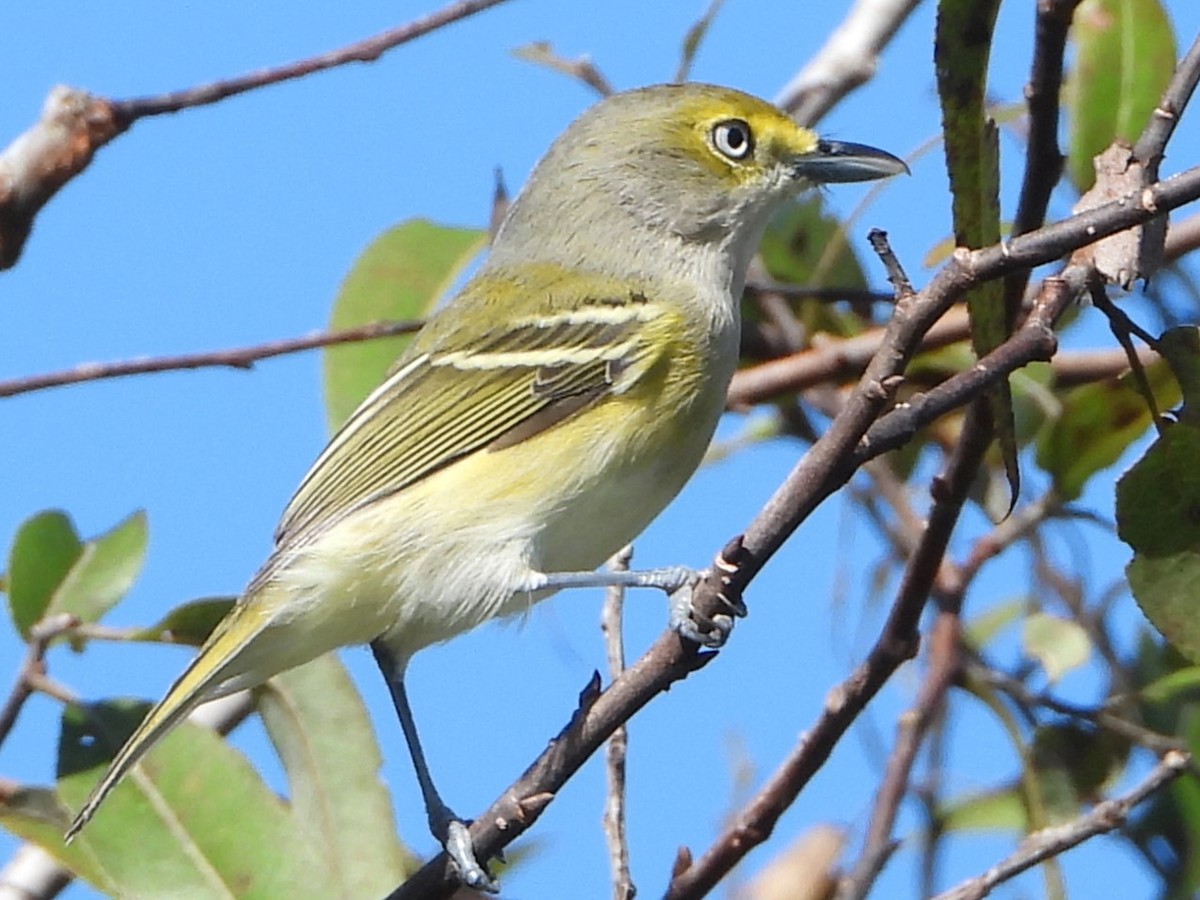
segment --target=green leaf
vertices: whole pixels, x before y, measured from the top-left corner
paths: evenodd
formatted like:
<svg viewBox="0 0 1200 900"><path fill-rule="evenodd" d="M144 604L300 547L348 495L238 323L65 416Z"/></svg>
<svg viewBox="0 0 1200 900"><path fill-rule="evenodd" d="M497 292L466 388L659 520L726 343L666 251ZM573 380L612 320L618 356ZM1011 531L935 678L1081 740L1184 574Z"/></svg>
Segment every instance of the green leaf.
<svg viewBox="0 0 1200 900"><path fill-rule="evenodd" d="M63 511L51 510L34 515L20 525L10 549L6 579L10 611L15 627L22 638L28 640L32 626L41 619L49 608L56 590L83 552L83 546L68 516Z"/></svg>
<svg viewBox="0 0 1200 900"><path fill-rule="evenodd" d="M1015 599L996 604L970 620L964 628L964 642L973 649L982 650L988 642L1007 626L1020 618L1026 608L1025 600Z"/></svg>
<svg viewBox="0 0 1200 900"><path fill-rule="evenodd" d="M79 556L56 589L47 614L70 613L85 622L96 622L125 596L135 581L143 566L148 540L147 518L144 512L138 511L108 531L86 542Z"/></svg>
<svg viewBox="0 0 1200 900"><path fill-rule="evenodd" d="M145 513L137 512L98 537L82 542L69 517L61 511L52 510L37 514L22 524L13 542L6 579L12 616L19 632L27 639L33 624L49 615L70 614L85 622L96 622L128 592L143 564L148 536Z"/></svg>
<svg viewBox="0 0 1200 900"><path fill-rule="evenodd" d="M1127 565L1126 573L1132 593L1146 616L1158 631L1192 662L1200 664L1200 616L1197 616L1196 599L1200 594L1200 551L1186 551L1160 558L1138 555Z"/></svg>
<svg viewBox="0 0 1200 900"><path fill-rule="evenodd" d="M415 870L419 862L397 842L391 799L379 775L382 762L368 714L338 657L330 654L271 679L258 693L258 707L269 735L286 768L290 784L293 821L313 845L322 847L333 878L337 881L341 897L374 897L383 896Z"/></svg>
<svg viewBox="0 0 1200 900"><path fill-rule="evenodd" d="M1172 27L1159 0L1084 0L1076 10L1070 34L1075 50L1075 66L1067 80L1066 99L1068 114L1068 174L1080 193L1094 184L1093 158L1117 139L1132 144L1143 130L1168 83L1176 63L1176 49Z"/></svg>
<svg viewBox="0 0 1200 900"><path fill-rule="evenodd" d="M230 612L236 601L236 597L214 597L193 600L176 607L154 625L137 631L131 639L139 641L158 642L198 646L203 644L220 621Z"/></svg>
<svg viewBox="0 0 1200 900"><path fill-rule="evenodd" d="M810 286L833 286L857 289L865 288L867 283L861 264L848 241L838 218L825 210L823 196L812 192L784 206L771 220L759 248L763 262L772 278L786 283Z"/></svg>
<svg viewBox="0 0 1200 900"><path fill-rule="evenodd" d="M311 843L295 824L285 804L260 780L245 758L211 730L185 722L164 738L116 788L75 842L94 855L117 896L215 898L342 897L328 871L325 848ZM120 743L132 732L148 707L129 701L68 708L63 716L59 750L58 793L69 808L78 809Z"/></svg>
<svg viewBox="0 0 1200 900"><path fill-rule="evenodd" d="M1200 426L1200 327L1188 325L1171 328L1160 337L1158 347L1178 383L1183 405L1178 418L1189 425Z"/></svg>
<svg viewBox="0 0 1200 900"><path fill-rule="evenodd" d="M1027 829L1028 816L1020 791L1013 785L952 800L938 812L939 823L945 831L962 832L997 831L1024 833Z"/></svg>
<svg viewBox="0 0 1200 900"><path fill-rule="evenodd" d="M1196 597L1200 595L1200 465L1200 428L1181 421L1167 429L1138 462L1117 482L1117 534L1136 551L1126 573L1135 598L1154 627L1193 662L1200 662L1200 616L1196 616Z"/></svg>
<svg viewBox="0 0 1200 900"><path fill-rule="evenodd" d="M485 231L443 227L424 220L412 220L389 229L372 242L354 264L339 290L331 316L331 328L342 329L385 320L407 321L424 318L487 242ZM384 379L387 371L411 339L411 334L328 347L323 357L327 416L331 430L336 430L365 397Z"/></svg>
<svg viewBox="0 0 1200 900"><path fill-rule="evenodd" d="M1023 631L1023 642L1025 653L1040 662L1050 684L1054 684L1067 672L1084 665L1090 657L1092 646L1086 630L1076 622L1037 611L1025 619Z"/></svg>
<svg viewBox="0 0 1200 900"><path fill-rule="evenodd" d="M1151 413L1144 400L1133 385L1130 375L1071 388L1063 395L1061 415L1037 438L1036 463L1051 475L1058 495L1066 501L1076 499L1094 474L1114 464L1131 444L1145 433L1152 423ZM1178 402L1178 387L1166 363L1158 360L1143 370L1161 409L1169 407Z"/></svg>
<svg viewBox="0 0 1200 900"><path fill-rule="evenodd" d="M70 821L70 815L55 790L49 788L8 784L0 781L0 827L24 841L40 846L61 865L105 894L116 895L117 887L108 877L102 864L91 847L84 842L74 842L69 846L63 843L62 836Z"/></svg>
<svg viewBox="0 0 1200 900"><path fill-rule="evenodd" d="M1117 482L1117 509L1118 535L1140 555L1162 559L1186 551L1200 551L1200 447L1200 429L1184 423L1178 423L1169 427L1138 462Z"/></svg>
<svg viewBox="0 0 1200 900"><path fill-rule="evenodd" d="M952 205L956 246L979 248L998 243L1001 235L999 196L999 150L996 124L987 114L985 98L988 62L999 0L940 0L938 11L935 53L939 97L942 109L945 153L953 200ZM1008 339L1014 312L1006 309L1003 282L991 281L972 288L966 295L972 342L977 358L981 358ZM1001 454L1010 489L1009 511L1015 503L1020 488L1012 394L1006 378L987 392L992 425Z"/></svg>
<svg viewBox="0 0 1200 900"><path fill-rule="evenodd" d="M1148 703L1173 703L1200 695L1200 666L1188 666L1162 676L1143 686L1137 692L1138 697Z"/></svg>
<svg viewBox="0 0 1200 900"><path fill-rule="evenodd" d="M1128 755L1129 745L1127 740L1078 722L1066 721L1037 727L1031 750L1032 763L1037 777L1044 809L1050 824L1061 824L1077 817L1081 803L1095 803L1106 784L1120 771Z"/></svg>

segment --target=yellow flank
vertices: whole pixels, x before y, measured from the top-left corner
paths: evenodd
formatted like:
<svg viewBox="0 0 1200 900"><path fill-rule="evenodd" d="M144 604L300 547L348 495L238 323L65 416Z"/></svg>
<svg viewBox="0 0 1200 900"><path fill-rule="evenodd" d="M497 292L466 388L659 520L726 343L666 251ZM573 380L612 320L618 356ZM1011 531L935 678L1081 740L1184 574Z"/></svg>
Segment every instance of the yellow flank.
<svg viewBox="0 0 1200 900"><path fill-rule="evenodd" d="M493 618L522 612L548 593L547 576L591 571L638 534L675 496L698 465L716 426L738 355L740 296L749 262L768 220L780 203L812 182L882 177L902 170L899 160L861 145L827 144L761 100L726 88L688 84L657 86L610 97L582 115L552 146L511 206L480 272L422 330L385 380L356 410L318 458L281 516L274 550L230 614L116 757L69 829L74 835L138 758L197 704L261 682L340 646L371 642L395 689L413 652ZM461 870L485 883L478 864L455 856Z"/></svg>

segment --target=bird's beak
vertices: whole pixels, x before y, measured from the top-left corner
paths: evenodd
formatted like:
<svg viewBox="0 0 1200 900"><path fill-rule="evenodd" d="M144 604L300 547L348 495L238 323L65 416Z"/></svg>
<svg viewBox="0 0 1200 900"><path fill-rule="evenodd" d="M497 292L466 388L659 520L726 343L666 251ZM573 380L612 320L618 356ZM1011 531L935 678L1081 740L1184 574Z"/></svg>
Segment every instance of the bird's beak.
<svg viewBox="0 0 1200 900"><path fill-rule="evenodd" d="M909 173L908 167L903 160L885 151L866 145L840 141L820 140L812 152L796 157L794 164L796 174L808 181L816 183L842 183L874 180L902 173Z"/></svg>

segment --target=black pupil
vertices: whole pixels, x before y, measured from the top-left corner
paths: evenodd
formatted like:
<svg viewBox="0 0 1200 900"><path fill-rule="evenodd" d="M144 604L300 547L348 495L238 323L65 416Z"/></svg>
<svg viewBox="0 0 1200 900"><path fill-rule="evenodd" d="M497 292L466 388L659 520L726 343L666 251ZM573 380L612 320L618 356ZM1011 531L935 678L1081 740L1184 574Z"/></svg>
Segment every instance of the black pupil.
<svg viewBox="0 0 1200 900"><path fill-rule="evenodd" d="M745 135L741 128L737 126L727 126L726 141L731 150L737 151L744 147L746 139Z"/></svg>

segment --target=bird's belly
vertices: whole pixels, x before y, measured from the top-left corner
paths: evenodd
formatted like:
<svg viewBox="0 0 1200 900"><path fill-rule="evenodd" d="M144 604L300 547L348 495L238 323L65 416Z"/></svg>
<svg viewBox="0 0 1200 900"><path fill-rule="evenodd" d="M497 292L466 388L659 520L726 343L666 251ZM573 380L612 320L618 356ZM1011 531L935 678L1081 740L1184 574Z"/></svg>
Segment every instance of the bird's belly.
<svg viewBox="0 0 1200 900"><path fill-rule="evenodd" d="M361 609L371 621L388 623L381 629L397 654L406 655L470 629L491 618L521 613L548 594L534 590L538 573L591 571L636 537L675 496L694 471L709 443L722 406L720 393L713 402L669 410L615 402L501 450L480 450L394 495L377 500L331 528L288 568L291 579L309 584L305 593L319 605Z"/></svg>

